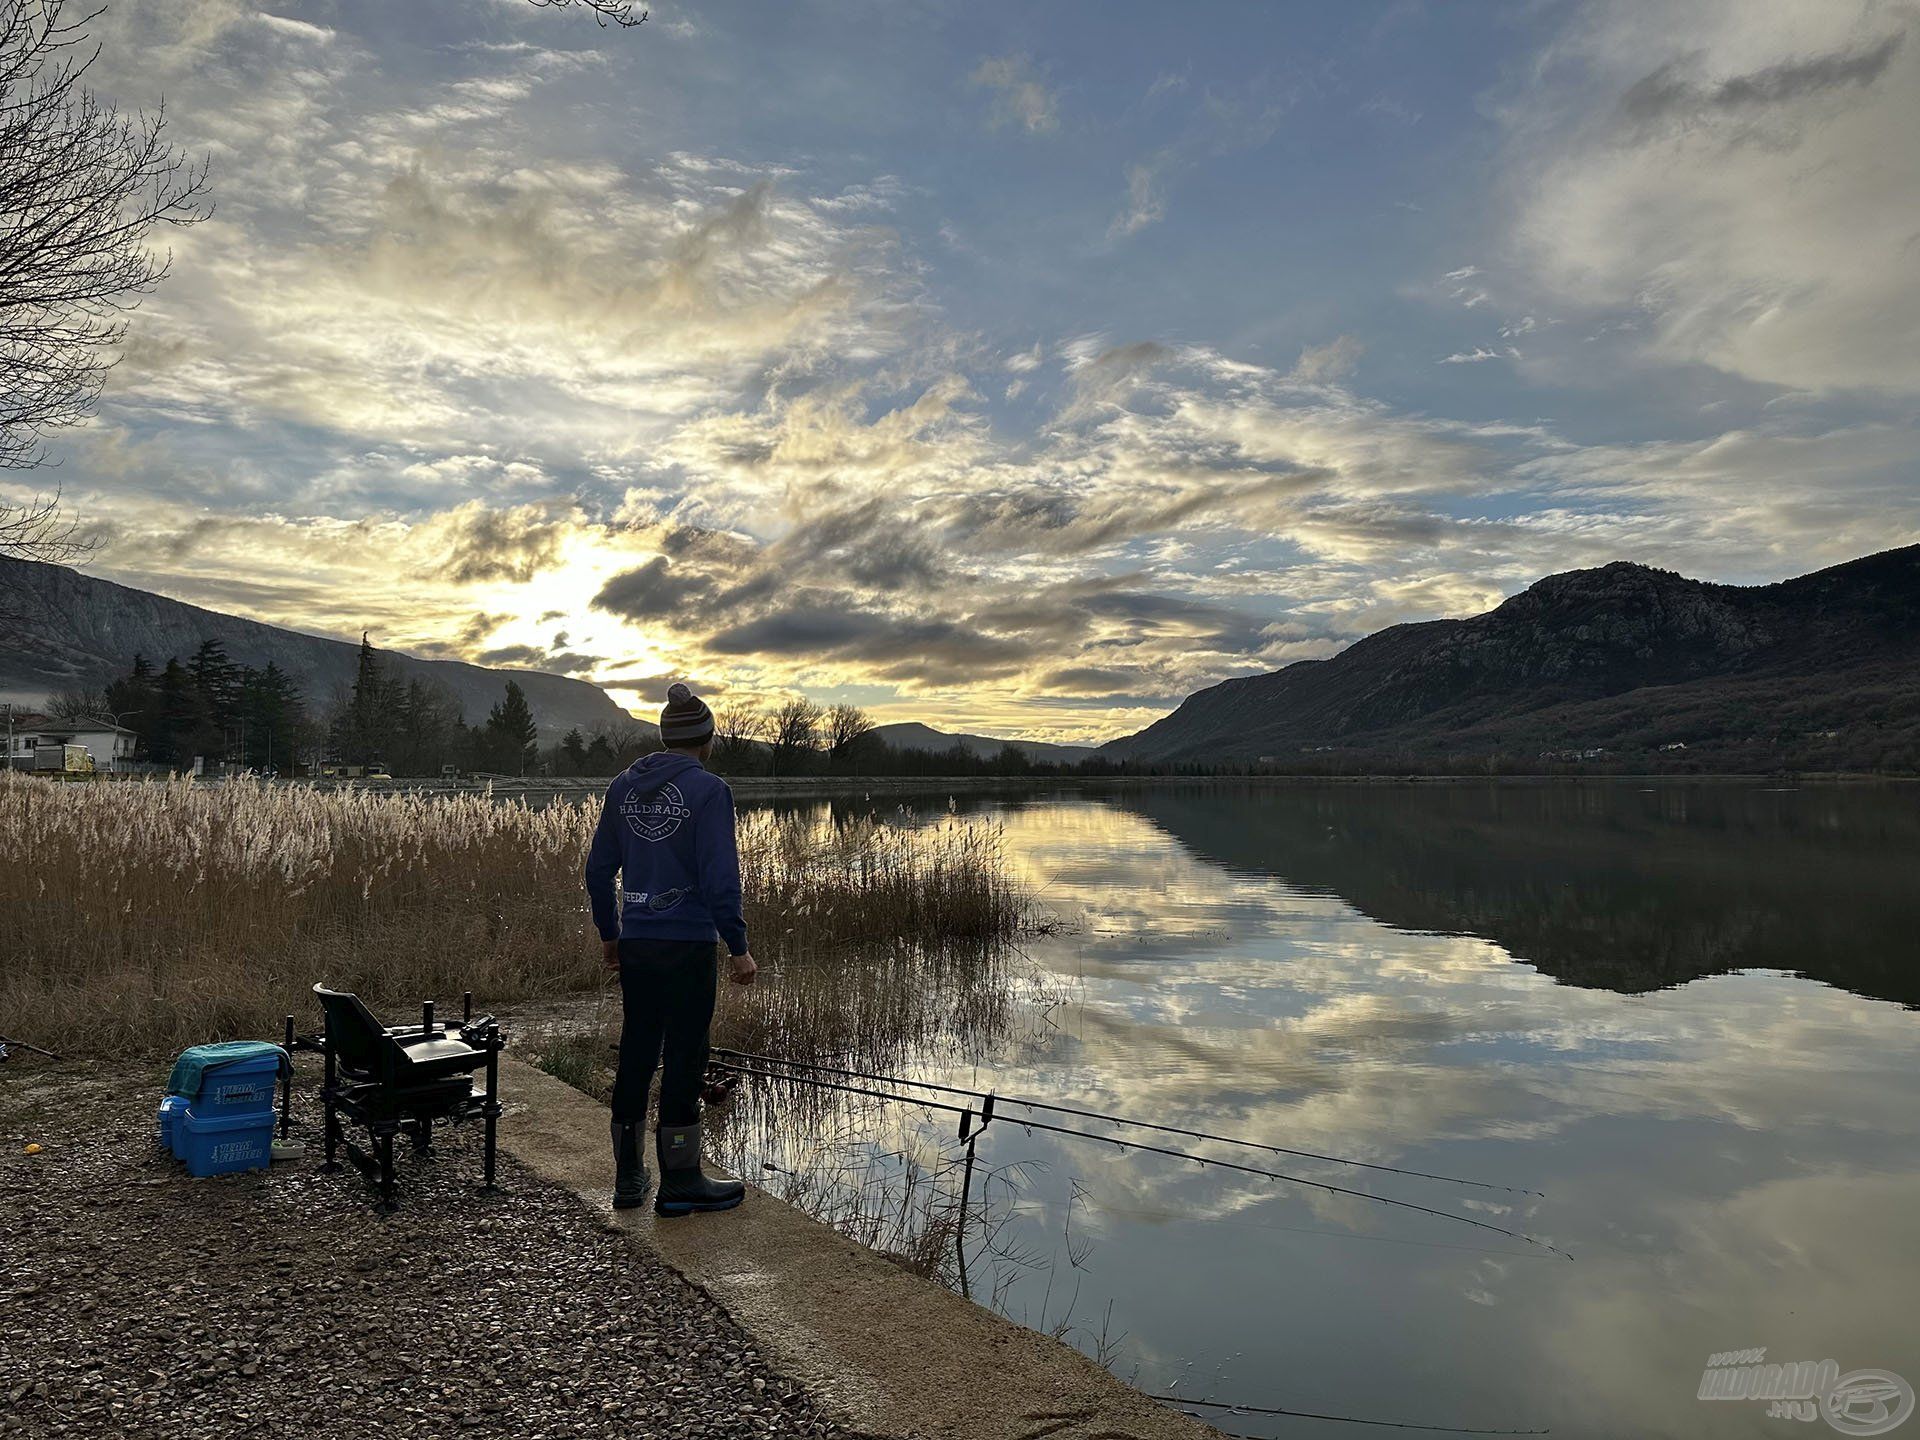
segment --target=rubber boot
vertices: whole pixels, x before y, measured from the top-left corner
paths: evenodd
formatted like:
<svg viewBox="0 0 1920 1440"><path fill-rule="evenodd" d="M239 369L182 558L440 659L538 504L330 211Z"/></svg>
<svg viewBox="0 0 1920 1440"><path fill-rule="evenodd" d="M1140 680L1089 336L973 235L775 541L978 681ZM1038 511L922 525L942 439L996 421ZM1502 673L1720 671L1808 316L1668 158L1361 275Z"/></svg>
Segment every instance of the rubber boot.
<svg viewBox="0 0 1920 1440"><path fill-rule="evenodd" d="M644 1203L648 1182L642 1139L643 1122L622 1122L616 1119L610 1123L616 1170L613 1209L636 1209Z"/></svg>
<svg viewBox="0 0 1920 1440"><path fill-rule="evenodd" d="M663 1216L680 1216L692 1213L730 1209L740 1204L744 1196L745 1185L737 1181L717 1181L703 1175L700 1158L700 1125L696 1124L680 1127L659 1126L657 1133L657 1150L661 1176L654 1207L657 1214Z"/></svg>

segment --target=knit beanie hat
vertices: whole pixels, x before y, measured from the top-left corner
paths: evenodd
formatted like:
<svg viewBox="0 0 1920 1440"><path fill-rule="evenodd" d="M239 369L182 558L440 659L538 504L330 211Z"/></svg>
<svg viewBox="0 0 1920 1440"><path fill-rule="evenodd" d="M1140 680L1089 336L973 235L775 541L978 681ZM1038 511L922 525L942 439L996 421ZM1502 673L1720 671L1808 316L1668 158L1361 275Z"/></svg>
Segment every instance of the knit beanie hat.
<svg viewBox="0 0 1920 1440"><path fill-rule="evenodd" d="M700 745L712 736L715 728L712 712L703 700L694 695L685 683L676 682L668 690L666 703L660 712L659 725L662 744L671 747L691 747Z"/></svg>

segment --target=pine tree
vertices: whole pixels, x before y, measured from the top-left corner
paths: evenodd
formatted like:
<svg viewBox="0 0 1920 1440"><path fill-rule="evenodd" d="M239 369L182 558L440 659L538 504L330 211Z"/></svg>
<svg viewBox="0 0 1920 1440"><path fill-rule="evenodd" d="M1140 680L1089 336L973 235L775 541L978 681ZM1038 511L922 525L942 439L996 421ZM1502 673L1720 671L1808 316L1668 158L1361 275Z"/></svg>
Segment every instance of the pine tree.
<svg viewBox="0 0 1920 1440"><path fill-rule="evenodd" d="M587 773L588 750L585 740L580 730L576 727L568 731L561 744L560 749L566 775L579 776Z"/></svg>
<svg viewBox="0 0 1920 1440"><path fill-rule="evenodd" d="M332 745L339 759L350 764L363 764L375 760L389 760L402 741L404 693L389 675L385 664L364 631L348 703L335 715L331 733Z"/></svg>
<svg viewBox="0 0 1920 1440"><path fill-rule="evenodd" d="M534 717L523 691L515 681L507 680L503 700L490 710L486 725L487 747L496 763L494 767L504 772L524 775L534 761L538 732Z"/></svg>
<svg viewBox="0 0 1920 1440"><path fill-rule="evenodd" d="M229 731L237 754L240 742L243 672L228 657L222 642L215 640L202 641L186 668L205 705L209 723L223 736L217 747L218 758L226 758Z"/></svg>
<svg viewBox="0 0 1920 1440"><path fill-rule="evenodd" d="M214 725L205 695L191 671L170 657L157 682L156 727L151 744L152 758L180 769L187 768L195 757L213 758L218 754L221 741L219 729Z"/></svg>
<svg viewBox="0 0 1920 1440"><path fill-rule="evenodd" d="M586 750L582 773L598 776L610 775L621 768L616 752L608 736L603 732L596 733Z"/></svg>
<svg viewBox="0 0 1920 1440"><path fill-rule="evenodd" d="M271 662L262 670L244 669L242 673L242 709L246 747L245 763L258 767L286 768L293 764L302 746L308 742L311 725L301 691L291 677Z"/></svg>

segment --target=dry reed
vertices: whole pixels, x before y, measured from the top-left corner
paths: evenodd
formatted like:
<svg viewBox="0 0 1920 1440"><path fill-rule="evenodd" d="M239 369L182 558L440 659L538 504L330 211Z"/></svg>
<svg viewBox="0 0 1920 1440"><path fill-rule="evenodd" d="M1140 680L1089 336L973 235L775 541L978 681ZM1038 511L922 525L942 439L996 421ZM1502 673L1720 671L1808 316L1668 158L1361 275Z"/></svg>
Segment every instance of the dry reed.
<svg viewBox="0 0 1920 1440"><path fill-rule="evenodd" d="M284 1013L312 1019L308 988L319 979L390 1007L471 989L489 1006L595 987L602 978L579 877L598 802L559 801L539 809L478 795L422 795L253 783L131 782L64 783L0 774L0 1033L89 1054L159 1051L192 1041L275 1033ZM746 812L739 837L755 955L772 965L853 945L910 946L1011 936L1020 923L1022 901L1006 877L995 828L949 818L928 824Z"/></svg>

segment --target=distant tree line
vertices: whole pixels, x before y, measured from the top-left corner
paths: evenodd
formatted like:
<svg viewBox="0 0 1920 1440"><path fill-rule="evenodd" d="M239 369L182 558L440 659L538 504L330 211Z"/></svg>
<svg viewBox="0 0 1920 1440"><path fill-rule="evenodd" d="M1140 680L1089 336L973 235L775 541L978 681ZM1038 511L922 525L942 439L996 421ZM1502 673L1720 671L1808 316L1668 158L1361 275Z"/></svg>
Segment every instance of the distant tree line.
<svg viewBox="0 0 1920 1440"><path fill-rule="evenodd" d="M136 759L185 769L197 755L210 762L229 762L257 768L285 766L313 743L315 728L299 686L272 662L261 668L233 663L219 640L204 641L185 663L172 656L159 668L137 654L129 671L99 691L68 691L53 697L48 708L56 718L100 717L133 731L139 736Z"/></svg>
<svg viewBox="0 0 1920 1440"><path fill-rule="evenodd" d="M985 755L958 743L942 751L894 748L875 732L875 723L863 708L843 703L825 707L803 696L767 709L744 704L722 704L716 711L716 744L712 767L723 774L780 777L833 776L1048 777L1134 773L1120 763L1104 758L1090 758L1075 765L1036 760L1011 742Z"/></svg>
<svg viewBox="0 0 1920 1440"><path fill-rule="evenodd" d="M544 753L539 749L537 719L522 688L511 679L480 724L467 725L460 702L444 687L418 677L406 677L363 636L353 677L317 716L299 685L273 662L259 668L232 662L220 640L205 640L185 662L173 656L158 667L138 654L127 672L99 690L72 690L50 697L47 708L56 719L106 718L138 735L135 760L186 770L194 761L278 772L310 771L329 761L351 766L383 765L396 777L434 777L447 770L515 775L615 773L648 747L648 732L635 724L567 738L578 742L579 767L560 770L555 763L560 746Z"/></svg>
<svg viewBox="0 0 1920 1440"><path fill-rule="evenodd" d="M467 725L461 704L445 687L417 676L403 678L363 634L351 687L335 699L326 730L325 759L353 766L383 763L395 776L435 776L447 769L517 775L537 773L537 720L521 687L511 679L505 683L502 696L479 725Z"/></svg>

